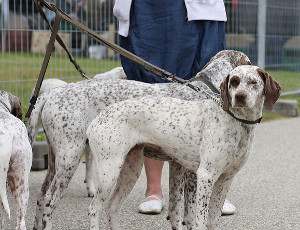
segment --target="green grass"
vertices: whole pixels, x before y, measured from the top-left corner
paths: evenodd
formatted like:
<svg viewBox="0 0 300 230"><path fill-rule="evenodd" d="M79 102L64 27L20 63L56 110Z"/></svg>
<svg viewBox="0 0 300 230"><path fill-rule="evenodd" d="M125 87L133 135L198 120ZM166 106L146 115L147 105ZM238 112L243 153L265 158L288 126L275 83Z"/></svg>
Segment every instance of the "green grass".
<svg viewBox="0 0 300 230"><path fill-rule="evenodd" d="M43 55L32 54L28 53L0 53L0 89L8 91L22 98L22 102L23 112L27 111L32 90L35 86L43 59ZM69 61L68 57L54 55L50 60L48 68L44 78L55 77L59 78L69 82L75 82L83 79L82 78ZM94 74L104 72L120 65L119 61L116 61L108 59L100 60L85 58L76 58L77 61L82 68L87 74L91 78Z"/></svg>
<svg viewBox="0 0 300 230"><path fill-rule="evenodd" d="M273 78L279 82L282 88L283 93L284 92L293 90L300 89L300 72L279 71L278 71L269 71L269 72Z"/></svg>
<svg viewBox="0 0 300 230"><path fill-rule="evenodd" d="M0 89L8 91L21 97L24 112L27 110L31 93L37 79L43 59L43 55L27 53L0 53ZM75 70L67 57L54 55L51 59L45 76L46 78L53 77L57 77L68 82L75 82L82 79L80 75ZM84 71L86 71L88 76L92 77L96 73L104 72L120 65L119 61L109 60L111 59L99 60L81 57L76 59ZM283 92L298 89L300 89L300 72L282 71L268 71L280 84L282 86ZM268 112L264 112L264 121L286 118L283 116ZM300 96L286 96L285 99L294 99L298 101L299 112L300 110Z"/></svg>
<svg viewBox="0 0 300 230"><path fill-rule="evenodd" d="M275 80L280 84L282 88L282 92L284 92L296 90L300 89L300 74L299 72L281 71L268 71ZM276 113L270 112L264 112L263 117L263 121L268 121L287 118L287 117ZM300 112L300 96L290 95L292 96L284 96L280 98L282 99L286 99L297 100L298 104L298 109Z"/></svg>

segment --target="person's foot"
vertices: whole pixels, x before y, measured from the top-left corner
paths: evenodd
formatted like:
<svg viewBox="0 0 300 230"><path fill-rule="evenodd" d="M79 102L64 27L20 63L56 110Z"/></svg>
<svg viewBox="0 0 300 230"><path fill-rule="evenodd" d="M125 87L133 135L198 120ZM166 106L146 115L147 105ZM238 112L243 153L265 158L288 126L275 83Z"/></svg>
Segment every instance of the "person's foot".
<svg viewBox="0 0 300 230"><path fill-rule="evenodd" d="M236 210L236 208L229 200L225 200L225 201L223 205L222 211L222 215L231 215L235 214Z"/></svg>
<svg viewBox="0 0 300 230"><path fill-rule="evenodd" d="M163 205L163 200L161 197L154 195L149 195L151 196L146 197L146 199L140 204L138 209L140 213L147 214L160 214L162 211L164 204Z"/></svg>

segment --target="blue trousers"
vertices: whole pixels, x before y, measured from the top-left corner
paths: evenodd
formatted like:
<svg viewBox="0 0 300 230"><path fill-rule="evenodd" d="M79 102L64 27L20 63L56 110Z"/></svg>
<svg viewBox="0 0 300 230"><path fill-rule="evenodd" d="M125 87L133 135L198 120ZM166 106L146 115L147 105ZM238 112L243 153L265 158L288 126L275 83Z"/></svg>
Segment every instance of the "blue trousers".
<svg viewBox="0 0 300 230"><path fill-rule="evenodd" d="M184 79L189 79L202 69L205 64L218 52L225 48L225 22L213 21L188 21L184 0L133 0L131 11L130 26L128 38L120 36L120 45L124 48L149 62L162 68ZM159 83L166 82L159 77L148 72L138 65L121 56L121 62L128 79L150 83Z"/></svg>

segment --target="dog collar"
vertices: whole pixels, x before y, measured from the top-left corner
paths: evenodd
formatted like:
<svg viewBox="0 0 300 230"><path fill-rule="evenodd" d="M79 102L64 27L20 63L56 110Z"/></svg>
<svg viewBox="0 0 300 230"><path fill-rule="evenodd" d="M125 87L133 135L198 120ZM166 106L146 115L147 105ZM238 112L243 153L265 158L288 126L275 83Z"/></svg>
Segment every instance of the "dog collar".
<svg viewBox="0 0 300 230"><path fill-rule="evenodd" d="M9 113L11 113L10 109L8 107L5 103L0 100L0 102Z"/></svg>
<svg viewBox="0 0 300 230"><path fill-rule="evenodd" d="M230 115L235 119L239 121L240 122L244 123L245 124L257 124L261 122L262 118L261 116L259 119L253 121L239 118L234 115L231 111L227 110L227 112L225 109L225 113L226 112Z"/></svg>
<svg viewBox="0 0 300 230"><path fill-rule="evenodd" d="M212 83L206 75L203 74L199 76L199 79L211 90L213 94L219 97L220 97L220 92ZM261 116L259 119L252 121L244 119L239 118L235 116L232 112L228 110L223 110L226 112L235 119L240 122L246 124L257 124L261 122L262 118ZM211 96L210 94L211 98L211 99L215 99ZM189 85L188 85L188 86L192 87ZM221 103L222 105L222 102Z"/></svg>

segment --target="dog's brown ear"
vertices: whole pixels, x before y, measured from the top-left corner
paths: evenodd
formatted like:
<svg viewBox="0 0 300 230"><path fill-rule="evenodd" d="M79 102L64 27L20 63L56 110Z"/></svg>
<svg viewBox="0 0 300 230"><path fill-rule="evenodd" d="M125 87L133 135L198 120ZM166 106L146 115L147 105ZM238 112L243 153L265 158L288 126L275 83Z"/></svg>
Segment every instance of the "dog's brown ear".
<svg viewBox="0 0 300 230"><path fill-rule="evenodd" d="M230 103L229 98L228 86L229 78L229 74L223 81L220 86L221 96L223 103L223 108L226 112L227 110L228 112Z"/></svg>
<svg viewBox="0 0 300 230"><path fill-rule="evenodd" d="M279 84L274 80L272 78L267 72L259 68L257 71L260 76L264 82L264 89L265 101L265 105L268 109L272 109L272 108L274 104L278 99L280 95L281 88Z"/></svg>
<svg viewBox="0 0 300 230"><path fill-rule="evenodd" d="M13 114L13 115L21 120L22 120L22 110L20 98L11 94L10 93L9 98L11 106L11 114Z"/></svg>
<svg viewBox="0 0 300 230"><path fill-rule="evenodd" d="M241 59L239 65L252 65L251 61L250 60L247 56L245 56L241 57Z"/></svg>

